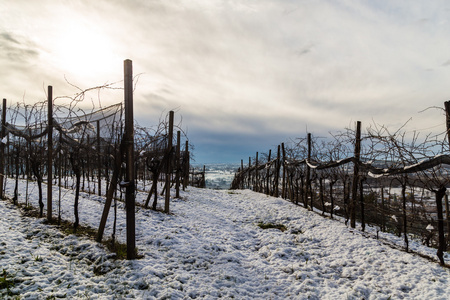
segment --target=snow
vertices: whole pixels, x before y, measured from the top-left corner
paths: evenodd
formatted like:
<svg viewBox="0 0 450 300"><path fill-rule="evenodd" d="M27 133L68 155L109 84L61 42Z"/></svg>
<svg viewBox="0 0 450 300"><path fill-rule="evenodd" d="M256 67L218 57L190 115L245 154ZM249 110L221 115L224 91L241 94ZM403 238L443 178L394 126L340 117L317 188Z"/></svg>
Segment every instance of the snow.
<svg viewBox="0 0 450 300"><path fill-rule="evenodd" d="M76 299L113 299L122 298L155 299L305 299L447 299L450 292L450 277L449 270L416 255L393 249L382 242L345 226L341 221L331 220L281 199L255 193L248 190L236 191L200 189L189 187L181 193L182 199L171 199L171 214L165 214L140 207L136 207L136 246L144 258L132 261L117 260L100 245L89 239L61 233L55 226L44 224L44 220L22 216L18 209L6 201L0 201L0 255L1 269L17 282L10 292L24 299L39 299L52 296ZM81 193L80 206L80 223L98 228L105 198ZM73 220L73 204L74 192L63 190L62 209L63 219ZM120 202L117 212L117 237L125 242L125 213ZM435 251L411 240L411 249L433 256ZM260 229L259 223L283 224L288 230ZM37 188L32 185L29 201L37 207ZM106 239L112 234L112 209L105 230ZM401 243L402 238L380 233L382 237L396 243ZM19 201L24 204L25 183L21 181ZM58 187L54 187L54 216L58 212L57 197ZM14 187L12 180L8 180L6 193L12 195ZM138 191L137 202L143 203L148 194ZM8 294L4 288L0 293L0 298ZM165 204L161 197L158 204Z"/></svg>

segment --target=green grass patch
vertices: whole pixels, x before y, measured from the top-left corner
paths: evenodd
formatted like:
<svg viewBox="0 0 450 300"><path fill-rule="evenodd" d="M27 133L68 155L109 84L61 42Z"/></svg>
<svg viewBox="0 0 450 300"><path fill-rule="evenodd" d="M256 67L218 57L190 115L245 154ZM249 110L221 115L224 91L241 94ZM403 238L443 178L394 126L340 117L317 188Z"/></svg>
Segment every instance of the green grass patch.
<svg viewBox="0 0 450 300"><path fill-rule="evenodd" d="M10 296L12 295L10 289L15 287L14 279L9 277L12 277L8 275L5 269L3 269L3 271L0 276L0 290L6 289L7 291L7 295Z"/></svg>
<svg viewBox="0 0 450 300"><path fill-rule="evenodd" d="M262 229L273 229L271 228L277 229L283 232L287 230L287 228L286 226L282 224L264 223L261 222L256 225Z"/></svg>
<svg viewBox="0 0 450 300"><path fill-rule="evenodd" d="M110 252L112 252L116 253L116 259L127 259L127 245L121 243L117 241L118 240L114 241L111 239L109 239L103 242L103 243L107 248ZM135 248L135 255L136 259L143 258L143 256L138 254L138 250L139 249Z"/></svg>

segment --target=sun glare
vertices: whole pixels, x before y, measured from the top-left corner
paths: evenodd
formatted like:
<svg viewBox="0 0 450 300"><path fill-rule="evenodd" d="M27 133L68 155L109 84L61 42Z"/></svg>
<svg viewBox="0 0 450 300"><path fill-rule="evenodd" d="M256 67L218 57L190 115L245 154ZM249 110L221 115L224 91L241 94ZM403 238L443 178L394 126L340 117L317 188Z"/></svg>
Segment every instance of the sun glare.
<svg viewBox="0 0 450 300"><path fill-rule="evenodd" d="M108 37L95 27L90 27L86 24L72 24L69 26L65 27L64 31L61 31L60 36L57 40L55 47L52 51L58 67L66 74L93 76L103 74L107 74L113 71L116 66L118 61L115 57L113 44Z"/></svg>

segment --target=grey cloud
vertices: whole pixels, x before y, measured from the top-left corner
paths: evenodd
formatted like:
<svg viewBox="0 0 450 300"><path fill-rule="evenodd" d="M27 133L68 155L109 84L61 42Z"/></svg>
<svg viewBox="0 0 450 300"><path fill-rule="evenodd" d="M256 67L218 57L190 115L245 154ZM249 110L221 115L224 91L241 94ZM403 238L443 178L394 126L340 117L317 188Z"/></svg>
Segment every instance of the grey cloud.
<svg viewBox="0 0 450 300"><path fill-rule="evenodd" d="M18 44L20 43L10 34L6 32L4 32L0 34L0 38L4 40L8 41Z"/></svg>
<svg viewBox="0 0 450 300"><path fill-rule="evenodd" d="M0 47L1 51L0 54L0 58L7 60L10 62L20 63L29 62L39 56L39 53L36 49L36 45L31 41L19 36L15 36L10 33L6 32L2 32L0 35Z"/></svg>

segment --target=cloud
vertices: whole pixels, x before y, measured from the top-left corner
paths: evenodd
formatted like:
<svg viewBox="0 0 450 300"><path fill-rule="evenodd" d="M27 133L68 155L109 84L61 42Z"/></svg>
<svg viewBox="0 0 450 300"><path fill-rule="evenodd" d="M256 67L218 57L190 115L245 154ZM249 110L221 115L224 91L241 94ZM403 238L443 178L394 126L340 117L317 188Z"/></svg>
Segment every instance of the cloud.
<svg viewBox="0 0 450 300"><path fill-rule="evenodd" d="M265 145L269 140L304 134L306 129L322 133L342 129L354 120L375 121L395 126L428 106L440 106L447 98L450 75L448 67L449 30L446 24L450 13L446 2L422 3L418 1L395 3L391 1L359 2L250 0L240 1L207 0L95 1L83 0L56 5L51 1L41 1L38 8L45 13L29 18L37 7L19 0L9 5L12 17L24 14L22 18L7 17L1 24L14 23L15 31L3 29L0 34L3 63L15 61L20 66L36 63L38 70L13 74L16 79L38 86L36 94L42 94L42 82L60 85L57 91L68 92L63 79L65 74L74 84L85 88L122 79L122 59L132 58L135 75L141 73L135 92L136 115L140 124L151 126L165 112L177 108L199 149L222 143L234 144L233 136L241 144L251 141L253 145ZM78 62L79 53L90 53L90 49L105 54L109 62L107 67L101 67L91 60L92 70ZM78 49L62 57L58 51L71 42L76 43ZM80 28L91 33L89 40L82 34L74 34ZM120 95L103 99L112 103L121 101ZM421 123L434 123L433 118L418 118ZM11 80L6 74L0 72L2 79Z"/></svg>
<svg viewBox="0 0 450 300"><path fill-rule="evenodd" d="M0 32L0 58L6 62L18 64L25 63L33 63L31 62L39 57L39 53L36 49L36 45L32 41L28 40L24 37L20 36L7 32Z"/></svg>

